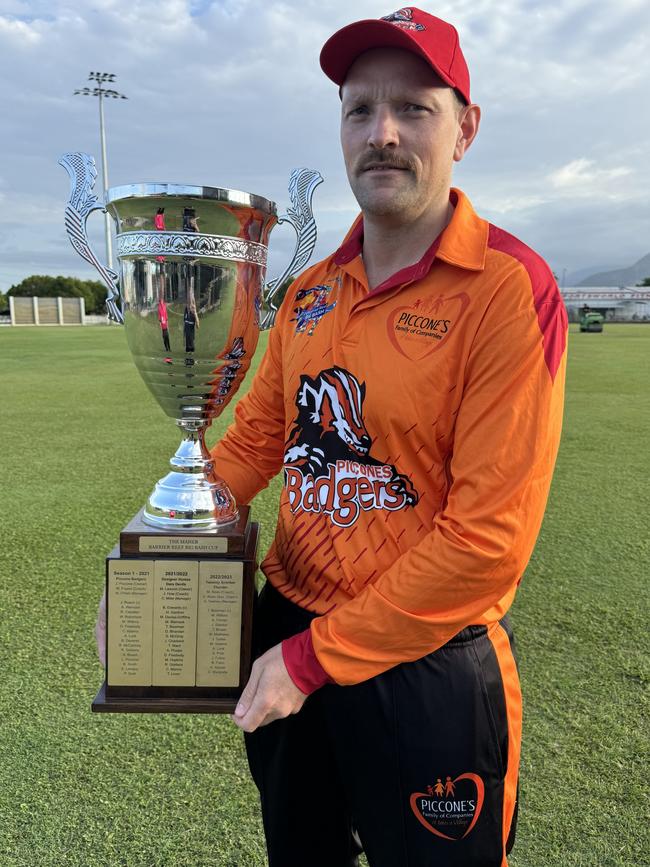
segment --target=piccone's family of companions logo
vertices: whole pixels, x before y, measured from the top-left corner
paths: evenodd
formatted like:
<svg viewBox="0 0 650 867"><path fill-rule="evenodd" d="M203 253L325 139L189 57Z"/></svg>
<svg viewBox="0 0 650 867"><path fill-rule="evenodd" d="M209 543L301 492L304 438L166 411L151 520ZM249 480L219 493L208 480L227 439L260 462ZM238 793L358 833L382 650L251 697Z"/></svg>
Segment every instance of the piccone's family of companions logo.
<svg viewBox="0 0 650 867"><path fill-rule="evenodd" d="M393 13L382 18L382 19L404 29L422 31L426 29L424 25L413 21L413 10L410 8L403 8Z"/></svg>
<svg viewBox="0 0 650 867"><path fill-rule="evenodd" d="M410 806L417 820L430 832L437 836L450 841L457 841L468 836L475 826L482 811L485 793L483 779L475 773L463 773L452 779L449 775L443 780L441 776L437 778L435 784L428 785L425 792L414 792L410 797Z"/></svg>
<svg viewBox="0 0 650 867"><path fill-rule="evenodd" d="M418 362L447 344L453 331L463 317L469 304L469 296L464 291L450 296L423 297L397 307L390 311L387 321L388 337L394 347L404 356Z"/></svg>
<svg viewBox="0 0 650 867"><path fill-rule="evenodd" d="M399 473L395 466L375 459L370 453L372 441L363 419L363 405L366 389L350 372L338 367L324 370L314 378L302 375L296 398L297 417L284 449L285 484L292 512L303 511L327 514L337 526L350 527L363 511L374 509L393 511L416 505L419 498L409 478Z"/></svg>
<svg viewBox="0 0 650 867"><path fill-rule="evenodd" d="M329 304L327 303L328 297L332 290L332 286L321 284L312 288L300 290L296 295L294 301L297 305L293 311L296 315L290 322L296 322L296 333L306 333L311 336L320 320L336 306L336 300Z"/></svg>

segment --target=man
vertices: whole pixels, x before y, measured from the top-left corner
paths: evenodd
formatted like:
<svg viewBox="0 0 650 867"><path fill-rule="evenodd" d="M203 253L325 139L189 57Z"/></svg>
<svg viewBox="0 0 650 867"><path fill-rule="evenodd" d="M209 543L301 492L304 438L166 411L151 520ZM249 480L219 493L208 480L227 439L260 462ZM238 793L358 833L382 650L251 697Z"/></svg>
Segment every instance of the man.
<svg viewBox="0 0 650 867"><path fill-rule="evenodd" d="M467 67L453 26L415 8L404 8L381 20L354 23L330 37L321 54L322 69L340 87L342 147L348 178L362 211L337 252L305 272L290 288L251 391L237 406L235 423L214 451L215 465L241 503L247 502L284 466L284 484L275 541L262 566L267 579L257 608L257 660L233 718L246 734L250 768L259 789L271 867L346 867L357 864L358 835L372 867L503 867L514 839L521 727L521 701L510 627L504 619L532 551L542 519L560 437L568 318L547 263L523 243L477 216L463 193L450 187L453 162L461 160L477 134L481 110L471 102Z"/></svg>
<svg viewBox="0 0 650 867"><path fill-rule="evenodd" d="M258 657L233 719L245 733L250 766L260 794L270 867L354 867L362 845L372 867L504 867L514 838L521 726L521 701L510 628L504 618L532 551L541 524L560 436L566 354L567 316L548 265L523 243L478 217L463 193L451 187L452 163L461 160L477 134L481 110L471 102L467 67L453 26L415 8L405 8L378 21L359 21L333 35L323 48L320 65L341 90L341 142L349 181L362 210L337 252L299 276L286 297L250 392L238 403L234 424L213 452L217 471L227 481L239 503L247 503L284 466L284 480L275 540L261 568L268 579L260 595L255 626Z"/></svg>

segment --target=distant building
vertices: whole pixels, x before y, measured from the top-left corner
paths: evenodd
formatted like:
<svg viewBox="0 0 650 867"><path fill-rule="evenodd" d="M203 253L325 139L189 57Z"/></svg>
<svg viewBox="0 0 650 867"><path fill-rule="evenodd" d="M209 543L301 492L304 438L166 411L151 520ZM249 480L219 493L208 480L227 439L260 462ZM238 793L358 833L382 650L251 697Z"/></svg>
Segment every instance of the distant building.
<svg viewBox="0 0 650 867"><path fill-rule="evenodd" d="M579 320L580 310L586 306L601 313L607 321L643 321L650 322L650 287L641 287L627 286L625 287L566 287L560 290L568 312L570 322L575 322Z"/></svg>

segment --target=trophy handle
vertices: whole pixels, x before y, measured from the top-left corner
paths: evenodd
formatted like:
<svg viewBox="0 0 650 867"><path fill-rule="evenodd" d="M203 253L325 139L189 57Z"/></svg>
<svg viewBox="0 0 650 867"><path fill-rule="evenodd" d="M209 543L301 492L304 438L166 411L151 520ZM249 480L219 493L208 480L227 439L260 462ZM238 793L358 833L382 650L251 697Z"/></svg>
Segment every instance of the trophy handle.
<svg viewBox="0 0 650 867"><path fill-rule="evenodd" d="M266 311L261 318L260 327L263 330L270 328L274 323L278 308L274 302L274 298L286 278L306 265L312 255L317 237L316 225L311 206L312 199L315 189L324 179L318 171L303 168L294 170L290 176L289 191L291 204L286 213L278 220L278 224L289 222L297 233L297 243L292 260L279 277L275 278L267 284L264 300Z"/></svg>
<svg viewBox="0 0 650 867"><path fill-rule="evenodd" d="M93 251L87 237L86 225L89 215L96 210L106 211L104 207L93 193L97 173L95 161L92 156L81 152L71 152L63 155L59 161L69 174L71 182L70 196L65 211L65 225L68 236L73 247L80 256L96 268L108 288L106 303L109 319L120 324L124 323L117 273L102 264Z"/></svg>

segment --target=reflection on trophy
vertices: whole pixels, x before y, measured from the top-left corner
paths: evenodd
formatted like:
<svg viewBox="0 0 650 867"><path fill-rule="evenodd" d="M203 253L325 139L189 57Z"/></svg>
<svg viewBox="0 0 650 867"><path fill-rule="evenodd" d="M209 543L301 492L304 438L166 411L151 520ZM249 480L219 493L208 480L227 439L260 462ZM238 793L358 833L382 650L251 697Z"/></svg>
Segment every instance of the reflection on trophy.
<svg viewBox="0 0 650 867"><path fill-rule="evenodd" d="M322 178L317 171L295 170L290 179L291 208L279 222L290 222L298 237L293 259L281 276L264 287L269 234L278 221L275 203L261 197L227 189L166 184L139 184L109 189L105 206L116 222L120 276L99 262L86 237L86 221L91 212L104 207L93 193L96 174L94 159L83 153L67 153L59 160L71 177L71 194L66 210L66 230L76 251L97 269L108 287L107 306L110 318L125 325L128 345L142 378L167 415L175 419L184 436L166 476L159 480L145 505L120 534L120 543L107 559L107 676L93 706L94 710L231 712L247 679L251 662L251 622L259 526L250 520L248 507L238 508L225 482L216 476L204 441L206 430L235 395L249 367L257 345L260 329L272 326L276 311L274 297L285 278L306 266L315 245L316 229L311 209L312 194Z"/></svg>

